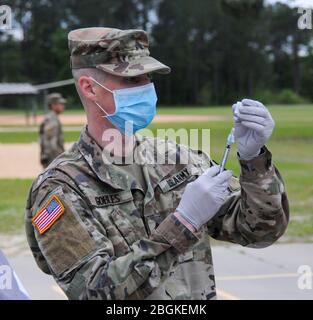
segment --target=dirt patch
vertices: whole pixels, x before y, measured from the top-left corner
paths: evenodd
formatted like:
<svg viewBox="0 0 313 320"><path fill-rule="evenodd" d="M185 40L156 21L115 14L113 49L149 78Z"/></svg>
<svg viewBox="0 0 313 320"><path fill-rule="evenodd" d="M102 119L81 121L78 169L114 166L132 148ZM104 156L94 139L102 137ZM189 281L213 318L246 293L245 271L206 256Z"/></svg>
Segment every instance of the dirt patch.
<svg viewBox="0 0 313 320"><path fill-rule="evenodd" d="M23 179L36 177L42 170L39 160L39 156L40 152L38 143L30 143L28 144L0 144L0 178L19 178ZM159 115L154 119L154 123L193 122L223 121L225 118L220 116L186 115ZM83 125L86 121L84 113L80 115L62 115L61 118L63 125ZM0 125L25 125L25 117L20 115L0 116ZM37 116L37 125L42 120L42 116ZM66 148L68 148L72 143L69 143ZM4 131L11 128L3 128Z"/></svg>
<svg viewBox="0 0 313 320"><path fill-rule="evenodd" d="M7 178L18 178L22 179L31 178L35 178L42 170L42 168L39 159L40 150L39 152L39 144L35 143L28 144L0 144L0 179ZM69 148L73 143L69 143L64 147Z"/></svg>
<svg viewBox="0 0 313 320"><path fill-rule="evenodd" d="M222 116L208 115L157 115L153 122L156 123L186 122L195 122L218 121L222 121L226 119ZM23 125L30 125L39 124L43 121L43 116L37 116L35 120L33 117L27 118L21 115L4 115L0 117L0 125L10 125L14 126ZM60 119L63 125L81 125L86 123L86 118L84 114L77 115L61 115Z"/></svg>

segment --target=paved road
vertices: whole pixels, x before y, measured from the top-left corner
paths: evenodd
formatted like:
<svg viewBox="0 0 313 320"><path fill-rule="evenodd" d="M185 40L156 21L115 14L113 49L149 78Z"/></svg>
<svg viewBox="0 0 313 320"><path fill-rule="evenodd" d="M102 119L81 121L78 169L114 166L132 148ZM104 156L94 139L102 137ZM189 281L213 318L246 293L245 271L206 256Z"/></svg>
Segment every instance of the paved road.
<svg viewBox="0 0 313 320"><path fill-rule="evenodd" d="M213 255L217 285L219 299L231 300L242 299L258 299L313 299L313 290L300 290L297 285L299 276L297 272L300 265L308 265L313 270L313 244L278 244L265 249L252 249L231 245L221 245L213 247ZM32 299L67 299L52 278L42 273L36 266L30 253L26 252L25 254L10 258L10 262L15 269L29 293ZM312 286L313 278L311 274L311 284Z"/></svg>
<svg viewBox="0 0 313 320"><path fill-rule="evenodd" d="M53 279L52 277L45 274L38 268L30 252L25 253L25 254L11 258L9 257L9 261L13 269L14 269L29 295L30 295L31 299L42 300L62 300L67 299L62 291Z"/></svg>
<svg viewBox="0 0 313 320"><path fill-rule="evenodd" d="M313 266L313 244L279 244L263 249L251 249L238 246L217 246L213 248L213 256L217 281L217 288L220 294L220 298L229 299L242 299L246 300L253 299L260 300L267 299L274 300L281 299L286 300L297 299L306 299L313 300L313 289L309 290L300 290L298 287L299 276L298 271L299 266L306 265L310 267L311 273L309 282L313 287L313 278L312 274Z"/></svg>

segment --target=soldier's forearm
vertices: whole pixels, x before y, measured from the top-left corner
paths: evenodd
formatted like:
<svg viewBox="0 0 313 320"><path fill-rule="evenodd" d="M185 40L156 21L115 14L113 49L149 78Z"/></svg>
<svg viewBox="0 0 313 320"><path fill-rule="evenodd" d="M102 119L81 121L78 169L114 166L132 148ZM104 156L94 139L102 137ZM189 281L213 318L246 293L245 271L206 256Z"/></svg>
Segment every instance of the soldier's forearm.
<svg viewBox="0 0 313 320"><path fill-rule="evenodd" d="M124 300L122 299L144 299L154 291L167 273L171 266L177 259L180 252L183 252L198 241L198 238L172 214L166 219L160 225L151 235L149 239L144 238L133 243L131 246L132 251L125 255L114 259L107 257L100 257L100 254L86 262L74 277L73 284L68 287L67 294L71 295L72 287L76 288L76 283L82 274L87 275L86 286L82 287L81 292L78 297L74 295L70 298L79 299L88 299L96 296L100 298Z"/></svg>
<svg viewBox="0 0 313 320"><path fill-rule="evenodd" d="M241 207L242 213L239 220L243 222L240 225L242 233L247 233L251 239L259 243L259 246L262 242L264 246L269 245L278 239L283 233L287 227L289 216L289 207L287 197L283 180L279 172L272 163L272 155L265 147L263 152L255 159L248 161L241 160L241 173L240 182L242 190L241 193Z"/></svg>
<svg viewBox="0 0 313 320"><path fill-rule="evenodd" d="M272 163L272 154L264 147L263 152L257 157L251 160L246 161L244 160L240 160L241 168L240 182L241 188L241 208L249 213L249 209L256 214L262 213L270 213L279 209L282 208L282 195L285 194L285 188L284 183L278 171Z"/></svg>
<svg viewBox="0 0 313 320"><path fill-rule="evenodd" d="M192 232L196 232L196 230L186 219L185 220L177 210L174 214L175 217L184 225Z"/></svg>
<svg viewBox="0 0 313 320"><path fill-rule="evenodd" d="M201 231L192 231L173 213L166 218L151 235L150 239L163 242L164 241L172 246L180 253L184 253L198 242L201 236Z"/></svg>
<svg viewBox="0 0 313 320"><path fill-rule="evenodd" d="M278 171L272 163L271 154L265 147L262 153L257 157L249 161L240 160L241 168L241 173L240 180L241 190L232 193L216 215L207 225L210 235L216 239L240 244L244 246L257 247L265 247L276 241L284 232L288 224L289 210L288 202L283 181Z"/></svg>
<svg viewBox="0 0 313 320"><path fill-rule="evenodd" d="M126 299L144 299L154 291L162 280L162 278L168 271L176 259L179 252L169 243L163 238L164 234L162 230L151 234L150 239L143 239L134 243L131 247L132 251L124 256L112 259L96 257L88 260L72 281L75 288L76 279L80 278L81 274L89 274L85 287L83 287L79 296L71 296L71 298L78 299L88 299L96 296L100 298L123 300ZM176 232L179 238L178 240L183 238L184 236L179 237L179 233L184 227L180 226ZM70 294L73 286L70 285L67 293ZM169 228L169 224L165 227ZM95 266L99 266L98 270Z"/></svg>

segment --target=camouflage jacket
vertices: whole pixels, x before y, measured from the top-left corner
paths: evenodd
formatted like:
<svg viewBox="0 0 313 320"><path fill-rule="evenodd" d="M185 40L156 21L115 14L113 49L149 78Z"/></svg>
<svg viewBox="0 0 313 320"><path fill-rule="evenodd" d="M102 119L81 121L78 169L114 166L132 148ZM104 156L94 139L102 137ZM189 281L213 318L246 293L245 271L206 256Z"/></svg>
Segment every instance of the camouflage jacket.
<svg viewBox="0 0 313 320"><path fill-rule="evenodd" d="M40 146L41 150L40 157L41 164L45 167L50 163L60 154L64 151L64 140L61 123L60 122L57 115L52 111L51 111L46 114L44 119L40 126L39 134L40 136Z"/></svg>
<svg viewBox="0 0 313 320"><path fill-rule="evenodd" d="M204 172L212 163L208 155L200 151L195 151L173 142L168 144L168 151L163 153L164 140L137 136L138 145L143 145L147 158L158 156L165 158L175 157L189 155L187 163L181 164L178 158L177 164L143 164L143 172L148 188L145 194L136 180L122 172L116 165L106 164L101 155L102 150L84 129L79 141L70 149L54 160L44 172L34 181L29 194L26 213L26 229L28 241L38 266L46 273L51 274L70 299L216 299L215 283L209 237L259 249L268 246L277 240L287 228L289 214L288 203L282 179L277 169L273 166L270 153L264 146L262 154L250 161L240 161L241 167L240 183L234 176L229 185L230 195L214 218L194 234L173 215L186 185ZM64 208L63 213L45 232L40 232L31 220L48 207L51 199L56 196Z"/></svg>

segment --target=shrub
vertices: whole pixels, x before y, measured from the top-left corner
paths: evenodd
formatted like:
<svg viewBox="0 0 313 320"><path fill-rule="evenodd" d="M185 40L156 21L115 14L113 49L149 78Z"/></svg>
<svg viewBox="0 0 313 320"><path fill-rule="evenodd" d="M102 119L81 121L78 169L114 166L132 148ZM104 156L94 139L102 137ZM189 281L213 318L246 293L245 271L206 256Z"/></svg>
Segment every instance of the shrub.
<svg viewBox="0 0 313 320"><path fill-rule="evenodd" d="M265 104L298 104L307 103L306 99L302 97L291 89L283 89L283 90L276 92L272 92L269 90L264 90L260 91L255 95L255 99L260 101Z"/></svg>

